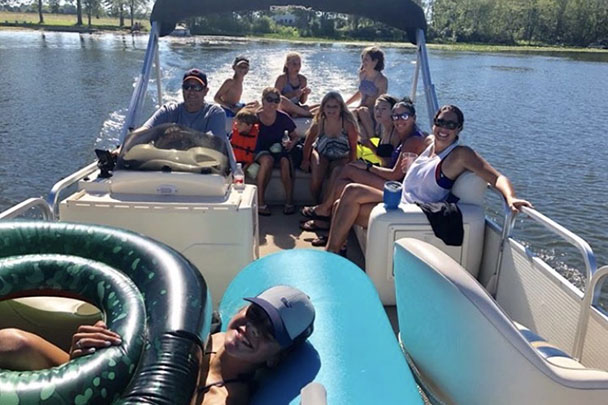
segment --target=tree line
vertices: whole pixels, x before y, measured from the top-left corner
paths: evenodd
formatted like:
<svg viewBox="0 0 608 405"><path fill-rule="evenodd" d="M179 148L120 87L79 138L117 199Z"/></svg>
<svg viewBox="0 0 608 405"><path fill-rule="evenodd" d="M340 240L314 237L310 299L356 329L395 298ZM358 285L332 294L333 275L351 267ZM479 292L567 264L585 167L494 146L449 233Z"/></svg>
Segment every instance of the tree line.
<svg viewBox="0 0 608 405"><path fill-rule="evenodd" d="M505 44L539 44L585 46L600 41L608 41L608 0L432 0L428 3L427 16L430 20L429 29L430 40L441 41Z"/></svg>
<svg viewBox="0 0 608 405"><path fill-rule="evenodd" d="M585 46L595 43L602 43L608 48L608 0L413 0L424 8L427 16L429 42L452 42L498 44L535 44ZM296 17L288 24L277 22L277 12L269 10L215 14L189 19L186 23L193 34L249 35L262 34L272 34L285 37L320 37L330 39L354 39L378 41L407 41L407 35L399 30L363 17L324 12L301 8L290 8L287 12ZM20 12L25 6L39 13L40 24L44 23L44 13L66 11L77 16L77 25L83 25L83 13L87 18L90 27L92 16L107 15L118 18L120 26L124 26L126 18L130 18L132 27L136 14L147 11L148 0L51 0L26 0L33 2L20 5ZM10 10L18 0L0 0L0 6Z"/></svg>

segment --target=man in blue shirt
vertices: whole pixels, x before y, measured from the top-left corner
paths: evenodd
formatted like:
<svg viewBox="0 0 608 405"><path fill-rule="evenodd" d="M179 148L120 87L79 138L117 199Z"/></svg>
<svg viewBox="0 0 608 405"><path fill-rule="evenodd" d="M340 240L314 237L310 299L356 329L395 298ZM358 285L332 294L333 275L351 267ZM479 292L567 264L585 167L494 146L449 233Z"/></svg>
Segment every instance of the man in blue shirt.
<svg viewBox="0 0 608 405"><path fill-rule="evenodd" d="M182 89L184 102L180 103L169 103L164 105L154 113L152 117L145 122L141 128L148 129L161 124L170 123L174 123L185 126L204 133L210 132L216 136L227 136L226 127L226 116L224 110L218 105L211 103L205 103L204 98L208 91L208 83L206 74L197 69L190 69L183 75Z"/></svg>

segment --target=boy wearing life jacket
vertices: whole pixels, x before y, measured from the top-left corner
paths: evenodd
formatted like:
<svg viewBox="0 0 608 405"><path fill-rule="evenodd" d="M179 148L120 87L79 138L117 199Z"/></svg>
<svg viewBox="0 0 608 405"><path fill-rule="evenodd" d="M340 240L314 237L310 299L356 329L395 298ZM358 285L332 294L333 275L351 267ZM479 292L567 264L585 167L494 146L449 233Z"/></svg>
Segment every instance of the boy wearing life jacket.
<svg viewBox="0 0 608 405"><path fill-rule="evenodd" d="M245 168L254 162L256 144L259 131L259 125L256 112L252 109L245 108L238 111L233 122L231 140L230 140L234 153L236 161L243 164Z"/></svg>

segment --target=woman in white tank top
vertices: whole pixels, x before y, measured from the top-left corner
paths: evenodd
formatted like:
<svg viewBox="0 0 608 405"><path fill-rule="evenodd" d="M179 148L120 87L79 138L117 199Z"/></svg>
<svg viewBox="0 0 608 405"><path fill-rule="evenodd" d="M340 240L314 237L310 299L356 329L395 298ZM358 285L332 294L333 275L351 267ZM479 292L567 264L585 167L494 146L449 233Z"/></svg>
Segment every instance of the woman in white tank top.
<svg viewBox="0 0 608 405"><path fill-rule="evenodd" d="M516 211L523 206L532 207L528 201L517 198L512 185L508 178L500 173L479 155L469 147L458 144L458 136L463 127L464 118L460 109L452 105L445 105L438 110L434 119L433 132L434 138L433 142L408 168L403 184L402 203L409 203L417 202L424 203L445 201L454 182L459 175L468 170L473 172L501 192L511 210ZM339 201L333 216L326 250L333 252L340 252L344 245L351 226L355 223L368 225L369 212L360 212L355 216L348 201Z"/></svg>

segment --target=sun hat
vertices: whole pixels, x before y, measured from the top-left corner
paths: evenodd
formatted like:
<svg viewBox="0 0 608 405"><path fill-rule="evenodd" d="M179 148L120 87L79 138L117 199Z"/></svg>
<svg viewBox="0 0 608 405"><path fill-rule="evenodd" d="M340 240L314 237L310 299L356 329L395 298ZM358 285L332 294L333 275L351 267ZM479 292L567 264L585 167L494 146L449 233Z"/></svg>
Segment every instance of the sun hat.
<svg viewBox="0 0 608 405"><path fill-rule="evenodd" d="M193 79L198 81L206 87L208 82L207 79L207 75L203 72L197 69L190 69L184 74L183 78L183 82L184 82L190 79Z"/></svg>
<svg viewBox="0 0 608 405"><path fill-rule="evenodd" d="M293 287L281 285L269 288L255 297L245 298L244 299L260 307L269 317L273 330L273 335L282 348L289 347L295 343L302 342L312 334L315 315L315 311L309 297L301 291Z"/></svg>

